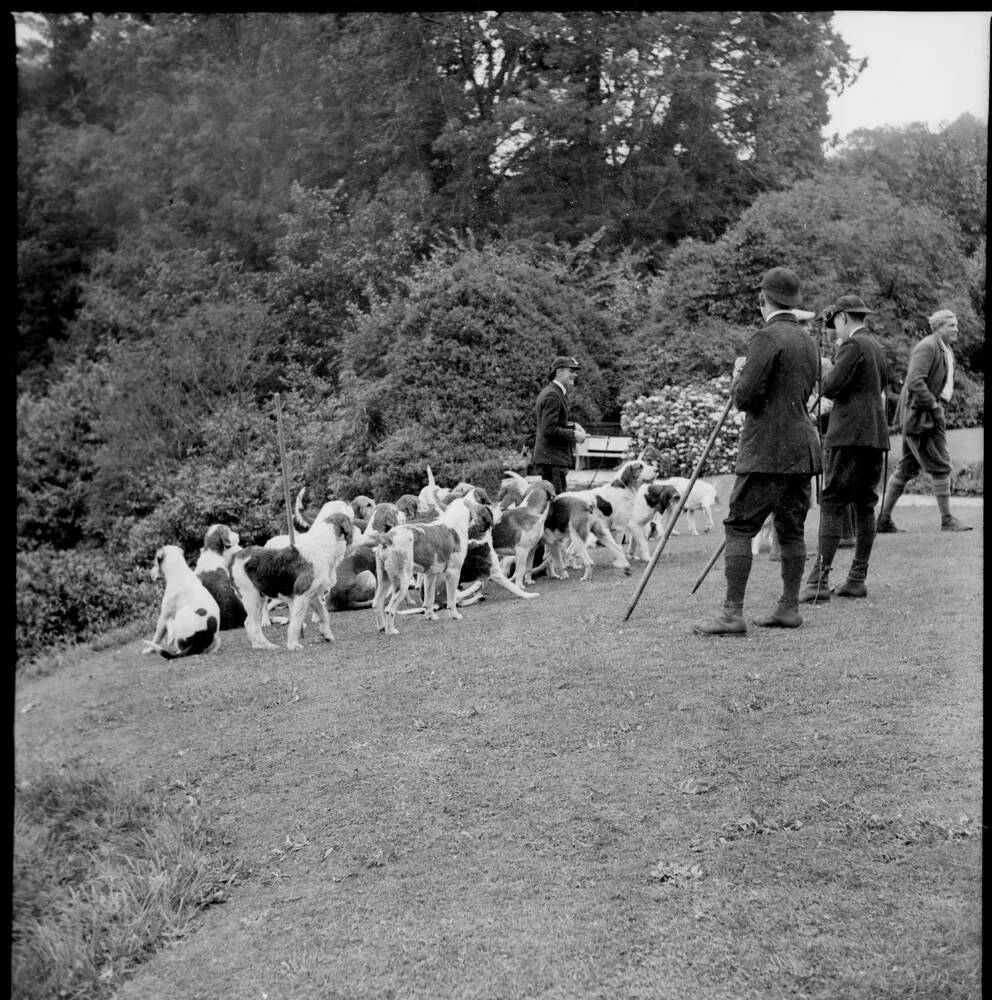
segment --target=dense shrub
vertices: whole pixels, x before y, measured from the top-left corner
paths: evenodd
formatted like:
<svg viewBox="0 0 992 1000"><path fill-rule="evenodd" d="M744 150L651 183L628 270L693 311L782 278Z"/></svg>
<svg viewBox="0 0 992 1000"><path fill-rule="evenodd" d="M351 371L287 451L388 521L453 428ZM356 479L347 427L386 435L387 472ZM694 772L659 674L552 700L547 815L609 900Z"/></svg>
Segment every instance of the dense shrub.
<svg viewBox="0 0 992 1000"><path fill-rule="evenodd" d="M59 644L84 641L112 628L135 620L143 616L154 617L159 592L145 571L123 567L103 553L83 550L63 551L42 547L32 551L18 552L16 562L16 608L15 645L19 666L45 650Z"/></svg>
<svg viewBox="0 0 992 1000"><path fill-rule="evenodd" d="M85 540L85 523L90 505L89 487L95 472L95 462L101 440L94 426L105 402L109 373L108 365L100 362L79 362L66 367L44 392L19 394L16 407L17 473L17 531L19 548L32 548L43 545L69 549Z"/></svg>
<svg viewBox="0 0 992 1000"><path fill-rule="evenodd" d="M660 477L691 475L729 399L731 378L725 375L702 384L669 388L659 395L639 397L625 404L620 418L624 433L632 437L633 450L657 466ZM745 415L732 407L701 469L701 475L732 474L736 458L740 429Z"/></svg>

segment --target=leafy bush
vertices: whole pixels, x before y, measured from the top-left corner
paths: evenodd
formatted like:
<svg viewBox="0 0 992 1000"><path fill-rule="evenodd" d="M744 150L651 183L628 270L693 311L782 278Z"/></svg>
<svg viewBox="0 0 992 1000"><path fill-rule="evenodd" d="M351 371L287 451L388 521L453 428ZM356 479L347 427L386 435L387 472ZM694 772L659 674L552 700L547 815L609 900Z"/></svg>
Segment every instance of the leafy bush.
<svg viewBox="0 0 992 1000"><path fill-rule="evenodd" d="M970 428L984 426L984 380L982 376L972 376L960 369L955 368L954 391L951 401L945 408L945 412L947 429Z"/></svg>
<svg viewBox="0 0 992 1000"><path fill-rule="evenodd" d="M95 472L95 461L101 441L94 427L106 397L110 368L103 362L79 362L67 366L43 394L23 393L17 399L17 541L21 549L47 545L69 549L85 540L84 524L90 504L89 488Z"/></svg>
<svg viewBox="0 0 992 1000"><path fill-rule="evenodd" d="M58 644L85 641L111 628L134 620L144 615L153 616L159 599L157 589L142 571L122 567L104 553L84 550L61 551L45 546L32 551L18 552L16 562L16 611L15 643L19 669L33 657Z"/></svg>
<svg viewBox="0 0 992 1000"><path fill-rule="evenodd" d="M625 434L631 435L634 452L643 452L646 460L658 466L659 477L689 476L695 468L729 398L731 376L721 376L703 384L669 388L657 395L637 397L624 405L621 417L621 425ZM732 408L718 434L701 470L702 475L732 474L736 458L740 431L745 415Z"/></svg>

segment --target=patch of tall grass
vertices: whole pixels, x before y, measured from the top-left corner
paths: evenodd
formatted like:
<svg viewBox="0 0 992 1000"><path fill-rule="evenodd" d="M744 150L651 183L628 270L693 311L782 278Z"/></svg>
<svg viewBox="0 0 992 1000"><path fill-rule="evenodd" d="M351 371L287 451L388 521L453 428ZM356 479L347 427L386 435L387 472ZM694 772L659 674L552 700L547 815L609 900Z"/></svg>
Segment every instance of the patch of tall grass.
<svg viewBox="0 0 992 1000"><path fill-rule="evenodd" d="M130 972L155 950L185 935L201 909L223 901L238 868L214 845L211 834L195 810L167 803L138 788L118 783L111 776L91 766L67 766L17 775L15 787L12 911L11 997L21 1000L39 1000L70 996L77 1000L100 1000L113 994Z"/></svg>

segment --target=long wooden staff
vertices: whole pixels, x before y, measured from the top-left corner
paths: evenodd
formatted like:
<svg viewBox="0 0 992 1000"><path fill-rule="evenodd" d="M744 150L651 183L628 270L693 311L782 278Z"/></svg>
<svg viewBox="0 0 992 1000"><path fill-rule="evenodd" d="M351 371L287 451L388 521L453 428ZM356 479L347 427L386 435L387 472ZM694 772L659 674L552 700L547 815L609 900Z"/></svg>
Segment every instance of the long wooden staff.
<svg viewBox="0 0 992 1000"><path fill-rule="evenodd" d="M671 517L663 536L655 549L651 559L644 571L623 620L627 621L632 613L662 552L698 478L706 460L733 404L733 394L732 391L723 411L706 444L674 513Z"/></svg>
<svg viewBox="0 0 992 1000"><path fill-rule="evenodd" d="M726 543L726 538L724 538L707 563L705 567L695 582L689 594L694 594L706 577L719 557L724 551Z"/></svg>
<svg viewBox="0 0 992 1000"><path fill-rule="evenodd" d="M278 445L280 454L284 495L287 517L289 542L291 546L295 545L294 531L287 462L283 433L281 402L280 393L276 392L275 397L277 424Z"/></svg>

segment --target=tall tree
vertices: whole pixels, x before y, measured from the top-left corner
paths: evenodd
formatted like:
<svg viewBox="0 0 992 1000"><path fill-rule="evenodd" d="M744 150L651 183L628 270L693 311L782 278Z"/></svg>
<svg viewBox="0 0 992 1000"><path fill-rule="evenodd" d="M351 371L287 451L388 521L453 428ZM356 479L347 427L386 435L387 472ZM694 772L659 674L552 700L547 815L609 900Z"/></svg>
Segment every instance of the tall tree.
<svg viewBox="0 0 992 1000"><path fill-rule="evenodd" d="M884 180L895 195L905 202L927 205L954 220L961 231L963 248L966 254L974 253L986 236L987 198L988 125L965 113L936 132L921 122L898 128L861 129L851 133L837 149L836 161L852 172L872 173Z"/></svg>

